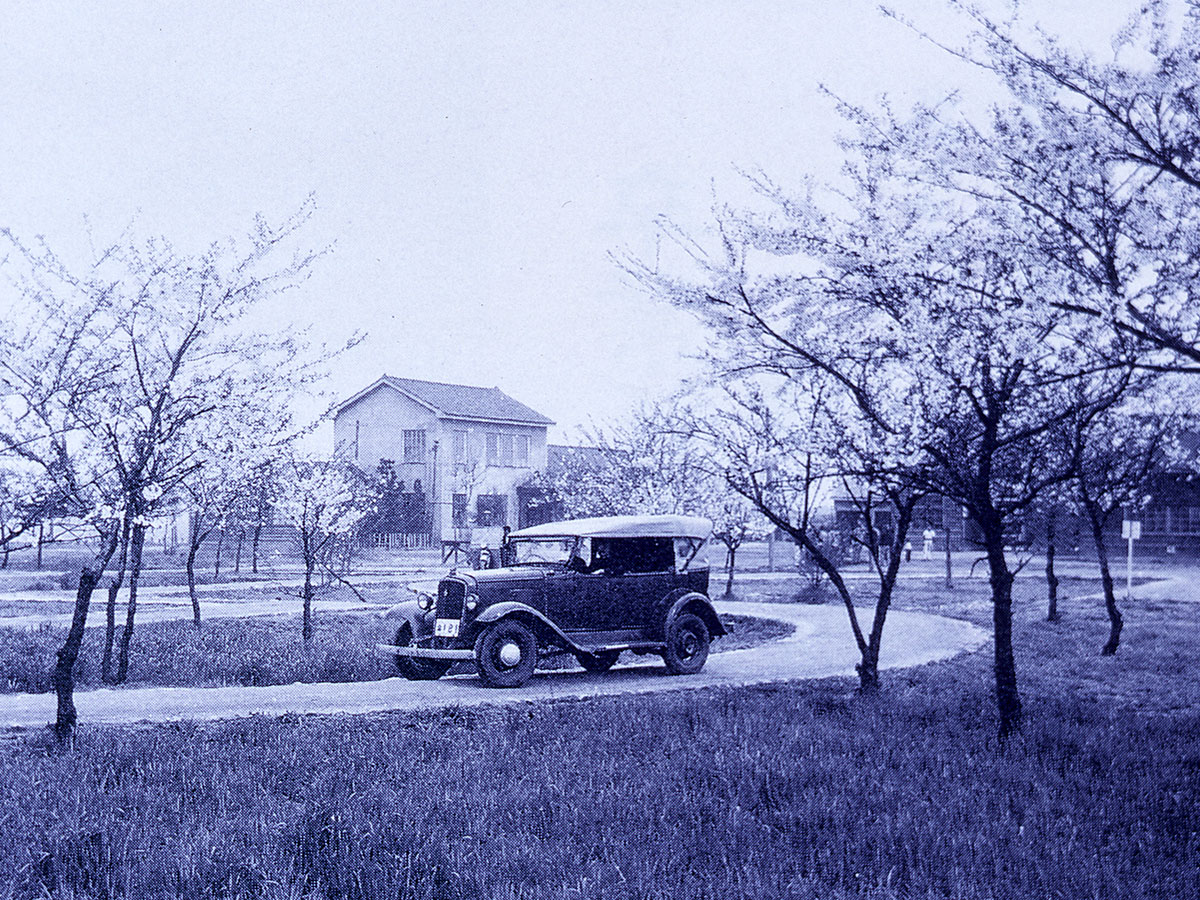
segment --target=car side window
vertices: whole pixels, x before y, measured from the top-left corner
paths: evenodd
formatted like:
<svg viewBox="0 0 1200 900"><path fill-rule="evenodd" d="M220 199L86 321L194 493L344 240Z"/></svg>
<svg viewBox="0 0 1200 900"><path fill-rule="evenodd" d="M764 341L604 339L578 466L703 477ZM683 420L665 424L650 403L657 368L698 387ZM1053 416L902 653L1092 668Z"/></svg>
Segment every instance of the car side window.
<svg viewBox="0 0 1200 900"><path fill-rule="evenodd" d="M673 571L675 564L675 549L671 538L598 538L593 541L594 556L593 571L603 568L611 574L629 574Z"/></svg>
<svg viewBox="0 0 1200 900"><path fill-rule="evenodd" d="M707 561L704 554L707 545L704 539L692 537L680 537L674 539L675 561L676 572L683 573L691 570L707 568Z"/></svg>
<svg viewBox="0 0 1200 900"><path fill-rule="evenodd" d="M572 572L585 573L595 571L597 567L593 560L591 538L584 537L577 540L568 561L568 567Z"/></svg>

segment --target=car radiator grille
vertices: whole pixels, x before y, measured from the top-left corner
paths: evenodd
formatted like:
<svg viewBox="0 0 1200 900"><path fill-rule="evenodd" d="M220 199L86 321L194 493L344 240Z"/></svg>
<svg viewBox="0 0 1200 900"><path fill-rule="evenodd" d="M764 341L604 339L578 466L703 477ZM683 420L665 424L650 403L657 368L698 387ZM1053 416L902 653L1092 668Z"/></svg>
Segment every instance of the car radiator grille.
<svg viewBox="0 0 1200 900"><path fill-rule="evenodd" d="M439 585L435 616L439 619L461 619L465 598L465 585L458 581L444 580Z"/></svg>

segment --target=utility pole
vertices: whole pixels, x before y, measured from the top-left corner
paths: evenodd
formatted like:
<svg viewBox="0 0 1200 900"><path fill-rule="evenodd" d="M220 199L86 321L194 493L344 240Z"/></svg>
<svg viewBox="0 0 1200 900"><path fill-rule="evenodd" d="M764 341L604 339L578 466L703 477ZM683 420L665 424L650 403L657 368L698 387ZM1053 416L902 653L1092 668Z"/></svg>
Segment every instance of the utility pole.
<svg viewBox="0 0 1200 900"><path fill-rule="evenodd" d="M438 468L437 461L439 445L438 440L433 440L432 445L432 466L430 495L432 512L431 521L431 542L435 540L440 541L441 537L441 529L438 475Z"/></svg>
<svg viewBox="0 0 1200 900"><path fill-rule="evenodd" d="M1131 600L1132 588L1132 566L1134 541L1141 537L1141 520L1123 520L1122 525L1122 537L1127 540L1127 587L1125 599L1127 603Z"/></svg>
<svg viewBox="0 0 1200 900"><path fill-rule="evenodd" d="M771 530L768 532L767 539L768 572L775 572L775 539L778 528L772 523ZM772 468L768 465L765 470L766 482L766 488L769 493L772 484Z"/></svg>
<svg viewBox="0 0 1200 900"><path fill-rule="evenodd" d="M952 587L952 567L950 526L951 517L948 512L951 502L949 499L943 496L942 501L942 519L945 547L945 586L948 588Z"/></svg>

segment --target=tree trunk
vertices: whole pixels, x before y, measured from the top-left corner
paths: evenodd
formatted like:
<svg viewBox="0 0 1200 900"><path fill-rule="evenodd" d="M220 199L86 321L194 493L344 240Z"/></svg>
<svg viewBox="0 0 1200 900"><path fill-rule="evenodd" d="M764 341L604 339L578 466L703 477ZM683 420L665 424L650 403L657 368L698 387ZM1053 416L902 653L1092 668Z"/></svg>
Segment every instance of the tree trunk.
<svg viewBox="0 0 1200 900"><path fill-rule="evenodd" d="M39 572L42 568L43 562L44 528L44 523L39 523L38 530L38 538L36 556L36 568Z"/></svg>
<svg viewBox="0 0 1200 900"><path fill-rule="evenodd" d="M1059 620L1058 604L1058 592L1059 580L1054 569L1054 564L1056 549L1056 511L1052 508L1048 514L1046 526L1046 576L1048 592L1048 601L1047 622L1055 622Z"/></svg>
<svg viewBox="0 0 1200 900"><path fill-rule="evenodd" d="M113 684L112 672L113 648L115 637L115 622L117 597L123 583L128 555L130 531L130 518L125 516L122 526L120 542L120 554L117 574L108 588L107 595L104 648L102 657L101 674L102 683Z"/></svg>
<svg viewBox="0 0 1200 900"><path fill-rule="evenodd" d="M997 709L999 718L999 736L1002 741L1021 729L1022 707L1017 684L1012 638L1012 590L1013 576L1007 565L1004 553L1003 530L999 517L992 511L987 522L981 523L989 567L993 609L994 643L994 673Z"/></svg>
<svg viewBox="0 0 1200 900"><path fill-rule="evenodd" d="M894 577L891 582L886 584L882 581L867 642L860 650L860 661L854 665L860 679L859 688L860 693L876 693L880 687L879 672L879 661L883 628L890 602L894 581ZM893 554L887 568L891 569L898 565L899 554Z"/></svg>
<svg viewBox="0 0 1200 900"><path fill-rule="evenodd" d="M901 561L901 550L908 541L908 533L917 499L910 502L894 502L898 515L892 544L889 552L887 565L880 572L880 584L871 627L865 646L860 648L860 662L855 665L860 681L859 690L863 693L872 693L878 691L880 685L878 668L884 627Z"/></svg>
<svg viewBox="0 0 1200 900"><path fill-rule="evenodd" d="M220 570L221 554L223 546L224 536L224 529L218 530L218 539L214 556L214 580L218 579L220 574Z"/></svg>
<svg viewBox="0 0 1200 900"><path fill-rule="evenodd" d="M195 571L195 560L200 544L194 540L190 542L186 565L186 569L190 599L192 607L194 625L198 631L201 627L201 613L196 590Z"/></svg>
<svg viewBox="0 0 1200 900"><path fill-rule="evenodd" d="M731 596L733 592L734 575L736 551L736 548L732 546L727 546L727 579L725 591L725 596Z"/></svg>
<svg viewBox="0 0 1200 900"><path fill-rule="evenodd" d="M306 569L303 594L302 638L306 643L311 639L313 631L311 618L312 590L312 575L315 563L315 559L310 555L305 556Z"/></svg>
<svg viewBox="0 0 1200 900"><path fill-rule="evenodd" d="M130 580L126 619L118 650L118 663L115 681L118 685L126 682L128 671L130 646L134 628L137 595L145 533L145 526L134 524L132 531L129 572Z"/></svg>
<svg viewBox="0 0 1200 900"><path fill-rule="evenodd" d="M859 688L860 693L874 693L880 688L879 671L879 661L883 628L887 613L890 607L890 601L894 585L894 577L888 585L881 582L879 595L876 602L872 625L866 645L860 650L860 660L855 667L860 679ZM893 558L898 563L899 554L893 554ZM889 568L895 565L889 561Z"/></svg>
<svg viewBox="0 0 1200 900"><path fill-rule="evenodd" d="M77 714L73 699L74 683L74 669L82 642L91 596L116 548L119 538L119 528L113 527L108 534L104 535L94 558L81 571L71 626L63 646L57 651L53 679L57 701L57 710L54 731L59 744L65 744L70 740L77 718Z"/></svg>
<svg viewBox="0 0 1200 900"><path fill-rule="evenodd" d="M1084 503L1089 519L1101 574L1105 606L1110 625L1109 636L1101 651L1102 656L1112 656L1117 652L1120 636L1123 626L1123 617L1117 605L1113 580L1107 552L1103 537L1103 517L1094 501L1085 496Z"/></svg>
<svg viewBox="0 0 1200 900"><path fill-rule="evenodd" d="M235 566L234 570L235 574L240 574L240 564L244 539L244 529L239 527L237 534L237 540L235 548Z"/></svg>
<svg viewBox="0 0 1200 900"><path fill-rule="evenodd" d="M252 574L258 574L258 554L260 538L263 525L260 521L255 523L252 539Z"/></svg>

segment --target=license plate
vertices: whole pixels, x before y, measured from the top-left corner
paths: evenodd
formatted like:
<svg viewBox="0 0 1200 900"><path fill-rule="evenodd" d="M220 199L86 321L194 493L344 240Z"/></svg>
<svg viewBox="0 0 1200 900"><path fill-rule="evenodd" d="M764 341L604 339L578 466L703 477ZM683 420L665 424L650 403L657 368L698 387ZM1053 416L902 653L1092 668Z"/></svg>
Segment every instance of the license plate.
<svg viewBox="0 0 1200 900"><path fill-rule="evenodd" d="M436 619L434 634L439 637L457 637L459 633L460 621L451 619Z"/></svg>

